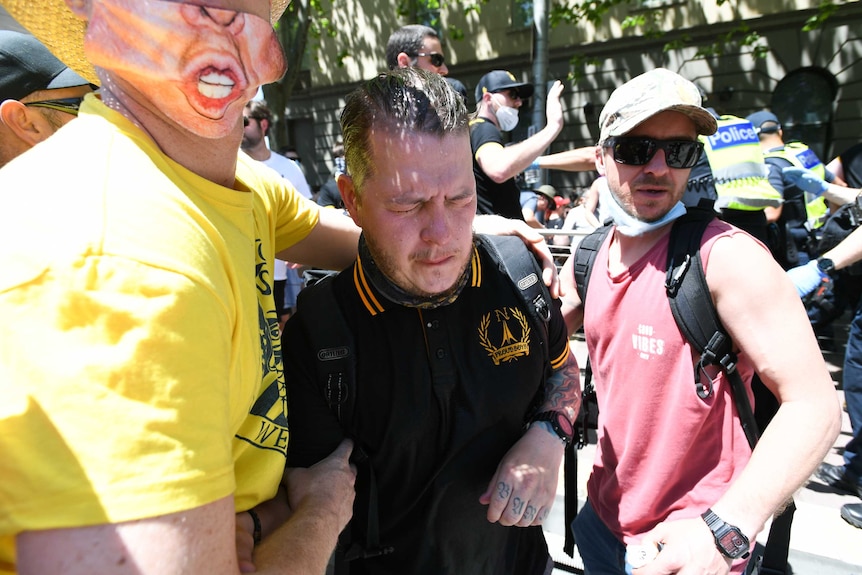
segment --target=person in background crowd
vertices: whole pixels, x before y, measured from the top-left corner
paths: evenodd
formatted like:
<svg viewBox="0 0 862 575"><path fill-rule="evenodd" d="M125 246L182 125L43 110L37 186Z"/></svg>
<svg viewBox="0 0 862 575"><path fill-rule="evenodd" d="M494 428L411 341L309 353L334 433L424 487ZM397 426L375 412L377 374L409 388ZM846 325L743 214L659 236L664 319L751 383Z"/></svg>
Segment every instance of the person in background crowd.
<svg viewBox="0 0 862 575"><path fill-rule="evenodd" d="M782 171L786 167L794 166L810 169L823 179L831 183L835 179L832 173L827 171L818 157L808 146L800 142L784 142L782 129L777 117L769 111L763 110L750 114L747 118L755 128L769 171L769 182L781 195L783 202L776 208L767 208L768 220L776 223L779 239L778 246L788 246L784 253L777 253L777 259L784 269L808 262L816 253L816 241L815 230L824 224L830 210L822 196L812 197L788 180Z"/></svg>
<svg viewBox="0 0 862 575"><path fill-rule="evenodd" d="M531 227L540 229L544 227L538 218L538 194L531 190L525 189L521 189L520 196L521 209L524 221Z"/></svg>
<svg viewBox="0 0 862 575"><path fill-rule="evenodd" d="M49 50L31 35L9 30L0 30L0 167L40 142L45 140L76 116L84 95L93 91L95 86L74 72L52 55Z"/></svg>
<svg viewBox="0 0 862 575"><path fill-rule="evenodd" d="M337 183L338 178L347 173L346 163L344 155L344 148L343 143L339 141L333 147L331 151L333 166L332 177L325 182L320 191L317 202L321 207L332 207L340 210L344 208L344 204L339 191Z"/></svg>
<svg viewBox="0 0 862 575"><path fill-rule="evenodd" d="M514 177L529 168L558 135L563 128L563 116L560 98L564 86L556 80L548 92L546 107L547 125L527 139L512 145L504 146L502 133L514 130L518 123L518 110L526 99L533 95L534 88L531 84L518 81L511 73L503 70L494 70L481 77L475 91L477 106L476 116L470 123L471 145L478 197L477 214L495 214L514 219L522 219L519 189Z"/></svg>
<svg viewBox="0 0 862 575"><path fill-rule="evenodd" d="M273 114L264 100L254 100L246 104L243 121L244 127L241 149L253 158L263 163L275 171L292 185L305 199L311 199L312 191L299 164L286 156L274 152L268 147L267 138L274 121ZM283 329L284 323L295 310L297 295L304 285L296 266L276 257L274 264L274 295L279 321L279 327Z"/></svg>
<svg viewBox="0 0 862 575"><path fill-rule="evenodd" d="M427 26L414 24L403 26L392 33L388 39L385 52L387 65L390 70L407 67L417 67L444 76L448 75L448 68L445 62L445 57L438 33L432 28Z"/></svg>
<svg viewBox="0 0 862 575"><path fill-rule="evenodd" d="M542 227L546 227L548 218L551 212L556 209L555 203L556 193L556 188L547 184L539 186L534 193L537 200L536 209L536 217Z"/></svg>
<svg viewBox="0 0 862 575"><path fill-rule="evenodd" d="M742 231L716 218L707 226L700 245L707 283L721 321L739 350L737 369L751 399L751 379L755 370L781 405L752 452L746 440L725 374L711 367L698 372L691 345L682 335L668 305L665 273L672 223L687 212L681 201L690 172L704 146L698 139L712 137L718 122L701 104L700 94L693 83L666 69L654 69L625 83L612 93L598 119L601 135L596 151L596 166L609 184L600 199L615 225L596 255L583 302L574 284L574 258L569 258L561 272L565 295L562 307L571 333L583 325L594 376L600 421L595 462L587 487L587 502L574 521L574 535L587 572L622 575L633 568L626 558L626 546L639 545L654 557L636 573L743 573L752 543L766 521L805 482L833 444L841 425L834 387L804 311L791 284L765 247ZM700 394L692 383L693 372L705 389L709 377L710 393Z"/></svg>

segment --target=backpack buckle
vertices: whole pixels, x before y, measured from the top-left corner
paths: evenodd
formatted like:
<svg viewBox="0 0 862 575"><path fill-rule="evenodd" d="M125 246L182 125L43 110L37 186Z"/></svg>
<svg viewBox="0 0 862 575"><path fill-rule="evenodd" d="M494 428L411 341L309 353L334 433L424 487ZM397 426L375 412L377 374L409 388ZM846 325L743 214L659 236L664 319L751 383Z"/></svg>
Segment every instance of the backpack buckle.
<svg viewBox="0 0 862 575"><path fill-rule="evenodd" d="M691 254L686 254L685 258L681 265L674 267L673 266L668 269L666 281L665 285L668 297L675 297L682 283L682 281L691 263Z"/></svg>

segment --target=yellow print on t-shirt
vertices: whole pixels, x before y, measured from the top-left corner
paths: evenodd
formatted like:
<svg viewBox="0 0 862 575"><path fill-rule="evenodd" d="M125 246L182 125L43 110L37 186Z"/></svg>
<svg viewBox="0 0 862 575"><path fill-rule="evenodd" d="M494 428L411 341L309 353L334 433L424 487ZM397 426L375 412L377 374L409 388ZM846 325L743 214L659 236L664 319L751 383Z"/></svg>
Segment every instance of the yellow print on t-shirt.
<svg viewBox="0 0 862 575"><path fill-rule="evenodd" d="M260 240L258 240L256 271L257 278L259 330L262 364L262 392L251 408L249 417L237 435L238 438L264 449L274 450L286 454L288 436L286 387L283 371L281 343L277 315L273 299L272 272L272 262L268 262L263 255Z"/></svg>

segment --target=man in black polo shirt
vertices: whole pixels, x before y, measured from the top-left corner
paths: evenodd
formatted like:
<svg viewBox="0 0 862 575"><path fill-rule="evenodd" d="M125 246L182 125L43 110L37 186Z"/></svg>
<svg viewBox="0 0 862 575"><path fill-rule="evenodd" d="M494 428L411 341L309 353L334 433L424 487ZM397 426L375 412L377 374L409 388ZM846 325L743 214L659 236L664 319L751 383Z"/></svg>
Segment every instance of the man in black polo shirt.
<svg viewBox="0 0 862 575"><path fill-rule="evenodd" d="M476 118L470 122L470 139L478 199L477 213L482 214L496 214L515 219L523 219L519 198L520 191L515 181L517 175L530 167L539 168L537 159L559 134L563 126L563 115L560 101L563 85L557 80L548 92L546 108L546 126L527 139L512 145L504 146L502 133L514 130L518 123L518 109L534 92L533 85L518 81L509 71L495 70L484 75L480 80L475 91L477 110Z"/></svg>
<svg viewBox="0 0 862 575"><path fill-rule="evenodd" d="M338 180L350 216L363 228L357 262L332 280L333 297L324 305L313 295L327 284L307 288L284 335L290 421L289 467L308 466L321 459L345 436L353 437L358 451L366 455L376 481L378 504L369 503L369 466L360 462L351 538L360 547L371 538L367 510L379 512L379 543L392 552L350 562L350 573L399 574L544 575L553 568L540 526L554 501L559 467L579 404L580 392L577 363L569 348L558 303L553 301L546 329L539 329L511 280L488 250L488 238L473 235L471 227L476 205L475 183L470 170L467 118L462 100L441 77L408 67L379 76L349 95L341 120L349 175ZM352 411L336 415L328 405L317 377L311 323L332 322L327 305L336 306L353 336L356 361Z"/></svg>

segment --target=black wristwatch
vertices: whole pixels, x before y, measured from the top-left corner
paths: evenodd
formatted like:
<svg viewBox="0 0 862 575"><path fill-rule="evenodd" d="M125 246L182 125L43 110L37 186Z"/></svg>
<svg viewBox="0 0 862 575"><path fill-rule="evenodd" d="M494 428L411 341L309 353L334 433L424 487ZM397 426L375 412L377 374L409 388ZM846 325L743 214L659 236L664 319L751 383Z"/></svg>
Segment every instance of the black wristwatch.
<svg viewBox="0 0 862 575"><path fill-rule="evenodd" d="M559 411L546 411L537 414L531 418L530 423L543 421L549 423L554 431L562 440L566 446L570 445L573 440L574 434L574 429L572 424L564 413Z"/></svg>
<svg viewBox="0 0 862 575"><path fill-rule="evenodd" d="M701 516L714 535L716 546L721 553L730 559L745 558L749 556L750 543L746 535L742 533L740 529L732 525L726 523L709 508Z"/></svg>
<svg viewBox="0 0 862 575"><path fill-rule="evenodd" d="M817 263L817 266L820 271L826 274L830 274L835 270L835 266L833 260L824 257L820 257L816 259Z"/></svg>

